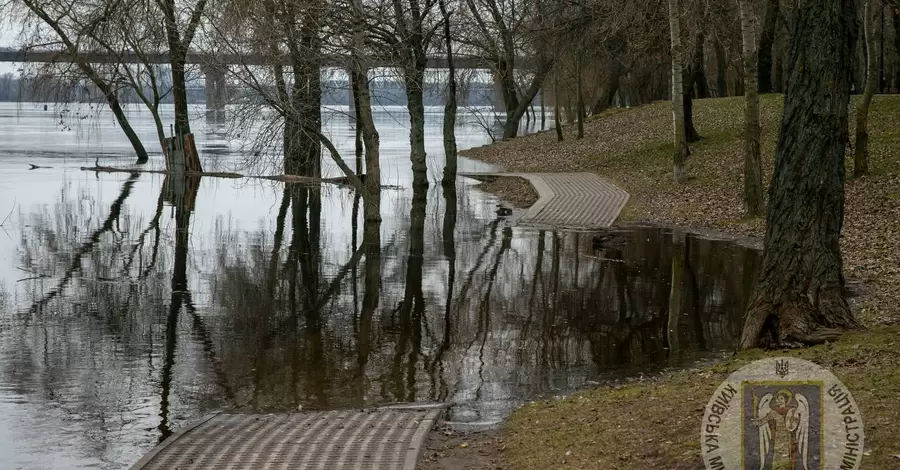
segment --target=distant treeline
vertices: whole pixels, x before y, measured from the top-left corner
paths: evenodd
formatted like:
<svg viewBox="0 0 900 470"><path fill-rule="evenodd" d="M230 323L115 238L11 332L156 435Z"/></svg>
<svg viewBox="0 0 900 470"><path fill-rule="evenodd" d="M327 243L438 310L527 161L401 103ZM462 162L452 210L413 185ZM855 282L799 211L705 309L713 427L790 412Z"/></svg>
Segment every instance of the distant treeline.
<svg viewBox="0 0 900 470"><path fill-rule="evenodd" d="M12 73L0 74L0 102L93 102L104 99L93 85L81 83L70 83L51 78L23 78ZM401 82L393 80L373 80L371 84L373 104L381 106L406 105L406 94ZM492 84L481 82L470 82L469 86L462 90L459 102L461 106L491 106L493 90ZM328 80L323 82L322 105L349 105L348 82L337 80ZM439 106L444 104L446 83L425 82L424 102L425 106ZM188 85L188 101L193 104L203 104L207 101L202 79ZM120 101L127 103L139 103L140 101L135 91L125 87L120 92ZM172 98L170 93L162 102L172 104ZM234 89L232 93L240 93L241 89Z"/></svg>

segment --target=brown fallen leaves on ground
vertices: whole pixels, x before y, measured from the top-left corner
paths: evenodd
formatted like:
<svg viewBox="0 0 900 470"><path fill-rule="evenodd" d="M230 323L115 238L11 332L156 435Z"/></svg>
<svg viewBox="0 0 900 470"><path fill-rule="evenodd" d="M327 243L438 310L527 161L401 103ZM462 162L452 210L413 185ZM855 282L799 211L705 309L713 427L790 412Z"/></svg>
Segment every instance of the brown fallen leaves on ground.
<svg viewBox="0 0 900 470"><path fill-rule="evenodd" d="M517 177L500 177L492 181L481 183L477 186L477 189L496 195L501 199L508 202L518 208L528 208L536 202L539 196L531 183L523 178Z"/></svg>

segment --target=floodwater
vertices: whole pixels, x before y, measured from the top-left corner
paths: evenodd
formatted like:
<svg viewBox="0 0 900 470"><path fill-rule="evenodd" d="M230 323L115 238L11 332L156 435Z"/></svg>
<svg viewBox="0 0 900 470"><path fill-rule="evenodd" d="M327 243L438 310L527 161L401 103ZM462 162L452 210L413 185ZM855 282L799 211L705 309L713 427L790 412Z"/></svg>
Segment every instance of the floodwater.
<svg viewBox="0 0 900 470"><path fill-rule="evenodd" d="M739 244L647 226L622 227L597 239L590 233L558 233L515 227L514 218L497 216L497 200L461 178L455 191L443 192L437 183L415 199L409 185L407 120L401 108L378 111L384 184L397 186L382 195L381 245L365 247L361 205L345 187L312 189L259 180L204 178L187 182L190 196L173 207L172 184L157 174L96 174L78 169L95 163L130 166L130 149L109 115L73 108L67 113L28 104L0 104L0 468L125 468L177 428L215 409L282 410L357 407L399 402L450 402L447 419L466 427L497 424L526 399L567 393L609 380L686 365L734 346L759 253ZM199 118L193 125L207 169L240 170L245 161L239 142L228 140L223 127ZM443 165L439 109L428 114L428 149L431 180L438 178ZM341 150L352 154L352 128L343 114L330 112L327 127ZM465 115L458 127L461 149L488 141L472 115ZM134 115L146 143L156 141L150 120ZM485 171L490 166L463 159L459 171ZM50 167L28 170L28 164Z"/></svg>

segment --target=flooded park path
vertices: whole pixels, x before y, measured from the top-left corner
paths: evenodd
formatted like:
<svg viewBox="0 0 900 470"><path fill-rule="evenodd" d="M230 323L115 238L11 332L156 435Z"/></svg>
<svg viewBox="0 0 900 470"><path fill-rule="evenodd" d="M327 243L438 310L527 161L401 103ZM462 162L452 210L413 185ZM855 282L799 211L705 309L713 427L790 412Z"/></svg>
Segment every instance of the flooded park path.
<svg viewBox="0 0 900 470"><path fill-rule="evenodd" d="M620 226L600 234L543 230L514 225L515 218L497 214L497 199L463 178L448 192L435 183L423 195L411 193L405 115L384 111L377 116L383 144L382 182L397 187L382 194L381 245L366 248L360 202L347 187L284 185L276 182L198 178L176 183L154 174L97 174L78 170L99 156L102 164L128 166L130 157L108 118L72 131L62 131L41 111L22 105L0 109L7 146L0 151L0 218L11 212L0 236L0 467L125 468L182 426L218 409L263 413L298 410L326 411L412 402L448 404L445 420L469 427L496 425L525 400L579 390L601 382L681 366L734 347L760 253L741 244L649 226ZM204 168L224 171L239 167L243 157L221 127L197 123ZM352 128L338 113L327 124L343 150L353 149ZM462 120L462 148L486 142L477 126ZM439 137L428 147L432 179L443 168ZM490 172L491 166L462 159L459 171ZM428 114L428 136L440 135L439 113ZM187 199L172 198L174 184L187 184ZM149 120L140 132L154 135ZM29 172L28 164L52 167Z"/></svg>

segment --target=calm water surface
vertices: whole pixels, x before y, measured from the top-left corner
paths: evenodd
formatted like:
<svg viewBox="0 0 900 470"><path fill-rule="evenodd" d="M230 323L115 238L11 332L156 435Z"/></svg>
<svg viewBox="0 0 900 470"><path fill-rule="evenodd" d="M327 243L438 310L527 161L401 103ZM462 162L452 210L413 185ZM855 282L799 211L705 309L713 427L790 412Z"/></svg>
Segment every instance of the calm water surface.
<svg viewBox="0 0 900 470"><path fill-rule="evenodd" d="M288 188L274 182L204 178L190 182L190 199L176 208L164 178L150 174L95 174L78 170L99 158L102 164L129 166L134 157L109 115L74 107L67 113L30 105L0 104L0 220L10 214L0 231L0 468L125 468L176 428L210 411L222 409L265 410L352 407L411 401L452 403L447 419L468 426L497 424L525 399L569 392L606 380L682 365L733 346L739 332L741 311L758 261L757 252L733 243L677 234L655 227L624 227L597 243L592 234L547 232L514 227L514 217L497 217L497 199L462 180L447 194L436 183L419 199L409 189L407 118L400 108L378 112L384 183L398 186L383 193L381 244L375 251L363 247L362 213L352 192L342 188ZM245 160L240 141L227 140L224 127L199 120L193 124L207 169L240 170ZM443 166L439 109L428 115L430 175L437 179ZM352 152L352 127L340 113L329 113L328 128L343 151ZM484 144L488 139L470 116L459 127L460 148ZM156 141L150 120L133 116L147 143ZM490 166L463 159L460 171L485 171ZM28 164L53 167L29 171ZM327 163L326 174L339 174Z"/></svg>

